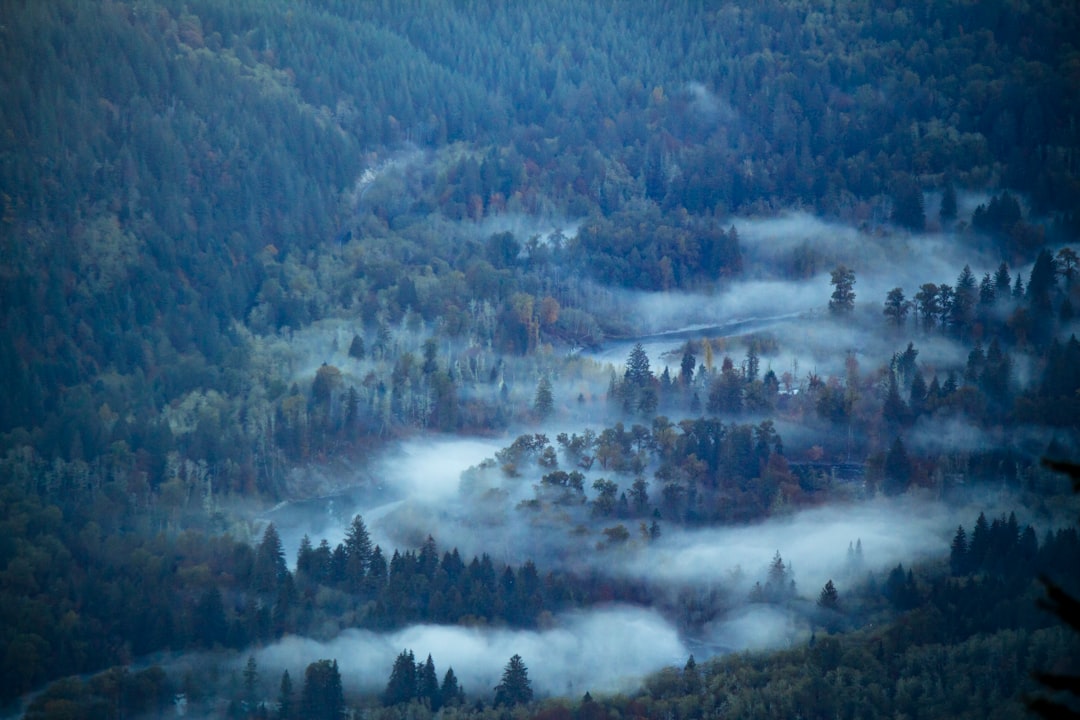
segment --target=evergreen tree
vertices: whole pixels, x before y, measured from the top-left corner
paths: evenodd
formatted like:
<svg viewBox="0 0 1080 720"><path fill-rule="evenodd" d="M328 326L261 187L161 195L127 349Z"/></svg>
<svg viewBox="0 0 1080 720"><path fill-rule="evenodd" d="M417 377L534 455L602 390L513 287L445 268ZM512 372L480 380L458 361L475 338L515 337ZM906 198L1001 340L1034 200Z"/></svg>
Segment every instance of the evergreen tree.
<svg viewBox="0 0 1080 720"><path fill-rule="evenodd" d="M332 661L324 659L309 664L305 672L305 679L301 697L301 714L304 720L337 720L344 707L343 689L336 659Z"/></svg>
<svg viewBox="0 0 1080 720"><path fill-rule="evenodd" d="M533 693L529 679L527 669L519 655L515 654L506 665L500 682L495 689L495 698L494 702L496 706L512 706L529 703L532 699Z"/></svg>
<svg viewBox="0 0 1080 720"><path fill-rule="evenodd" d="M1002 261L994 275L994 281L995 295L998 300L1004 300L1010 297L1012 282L1008 264Z"/></svg>
<svg viewBox="0 0 1080 720"><path fill-rule="evenodd" d="M830 282L834 288L828 306L831 313L836 314L846 314L852 312L854 308L855 295L853 288L855 281L855 272L844 265L840 265L832 271Z"/></svg>
<svg viewBox="0 0 1080 720"><path fill-rule="evenodd" d="M540 379L538 383L534 400L533 407L536 415L542 419L547 418L552 412L554 408L554 402L551 381L545 373Z"/></svg>
<svg viewBox="0 0 1080 720"><path fill-rule="evenodd" d="M683 668L682 675L682 692L686 695L695 695L701 691L702 679L695 660L692 653Z"/></svg>
<svg viewBox="0 0 1080 720"><path fill-rule="evenodd" d="M685 351L681 360L679 380L683 386L688 386L693 382L696 358L689 350Z"/></svg>
<svg viewBox="0 0 1080 720"><path fill-rule="evenodd" d="M402 703L406 703L413 699L417 696L417 668L412 650L403 650L396 659L386 687L383 693L382 700L384 706L389 707Z"/></svg>
<svg viewBox="0 0 1080 720"><path fill-rule="evenodd" d="M967 572L975 572L981 570L990 547L990 535L989 524L984 513L980 513L974 526L968 548L968 555Z"/></svg>
<svg viewBox="0 0 1080 720"><path fill-rule="evenodd" d="M839 611L839 596L832 579L829 579L821 591L817 602L818 606L826 610Z"/></svg>
<svg viewBox="0 0 1080 720"><path fill-rule="evenodd" d="M1051 293L1056 287L1056 270L1051 252L1044 248L1040 252L1036 259L1027 284L1026 296L1031 304L1032 308L1039 312L1046 312L1051 307Z"/></svg>
<svg viewBox="0 0 1080 720"><path fill-rule="evenodd" d="M883 313L888 320L889 324L897 328L903 328L910 305L906 300L902 288L896 287L889 291L885 300Z"/></svg>
<svg viewBox="0 0 1080 720"><path fill-rule="evenodd" d="M345 564L345 579L346 585L351 592L359 592L363 589L365 577L371 562L373 552L370 537L361 515L355 515L344 540Z"/></svg>
<svg viewBox="0 0 1080 720"><path fill-rule="evenodd" d="M243 700L249 711L254 711L258 698L258 672L256 660L253 655L249 655L243 672L244 696Z"/></svg>
<svg viewBox="0 0 1080 720"><path fill-rule="evenodd" d="M256 551L252 574L252 589L258 593L269 594L275 592L282 579L288 572L281 540L274 525L270 523L264 532L263 537Z"/></svg>
<svg viewBox="0 0 1080 720"><path fill-rule="evenodd" d="M884 476L885 480L883 489L886 495L897 495L906 491L910 482L913 467L902 440L896 436L886 455L884 469Z"/></svg>
<svg viewBox="0 0 1080 720"><path fill-rule="evenodd" d="M358 334L354 334L348 352L348 356L357 360L363 360L366 355L366 348L363 340Z"/></svg>
<svg viewBox="0 0 1080 720"><path fill-rule="evenodd" d="M425 662L417 666L417 697L428 705L432 712L438 712L442 704L439 684L432 657L429 653Z"/></svg>
<svg viewBox="0 0 1080 720"><path fill-rule="evenodd" d="M941 203L939 211L939 218L943 225L950 223L957 218L957 198L955 188L951 180L947 180L943 191Z"/></svg>
<svg viewBox="0 0 1080 720"><path fill-rule="evenodd" d="M904 176L897 179L894 183L892 196L893 200L893 206L890 218L893 223L910 230L918 232L924 230L926 222L922 190L911 176Z"/></svg>
<svg viewBox="0 0 1080 720"><path fill-rule="evenodd" d="M460 686L452 668L448 668L441 685L439 691L441 702L444 707L453 707L464 703L464 694L463 690Z"/></svg>
<svg viewBox="0 0 1080 720"><path fill-rule="evenodd" d="M950 569L953 576L961 576L967 574L969 569L968 562L968 546L966 533L962 525L959 525L952 541L950 549Z"/></svg>
<svg viewBox="0 0 1080 720"><path fill-rule="evenodd" d="M277 716L279 720L291 720L293 716L293 688L291 679L287 669L282 674L280 683L278 699L278 711Z"/></svg>
<svg viewBox="0 0 1080 720"><path fill-rule="evenodd" d="M974 317L975 307L978 300L978 294L977 281L969 266L965 265L957 279L950 311L950 319L954 332L961 337L966 337L970 330Z"/></svg>

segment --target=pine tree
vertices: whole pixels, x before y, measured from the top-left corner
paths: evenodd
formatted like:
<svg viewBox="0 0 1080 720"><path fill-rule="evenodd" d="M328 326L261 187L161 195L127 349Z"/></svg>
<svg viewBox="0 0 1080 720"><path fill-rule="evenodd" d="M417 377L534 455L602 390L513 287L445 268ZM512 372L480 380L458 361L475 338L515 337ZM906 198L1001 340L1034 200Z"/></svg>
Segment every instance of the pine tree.
<svg viewBox="0 0 1080 720"><path fill-rule="evenodd" d="M262 539L256 551L252 574L252 589L256 592L266 594L273 593L277 588L280 581L288 572L281 540L275 527L272 523L267 526Z"/></svg>
<svg viewBox="0 0 1080 720"><path fill-rule="evenodd" d="M538 383L534 400L533 407L536 415L542 419L547 418L552 412L554 408L554 402L551 382L545 373L540 379Z"/></svg>
<svg viewBox="0 0 1080 720"><path fill-rule="evenodd" d="M527 669L519 655L515 654L505 666L501 681L495 688L495 705L514 706L520 704L528 704L532 699L533 693L529 679Z"/></svg>
<svg viewBox="0 0 1080 720"><path fill-rule="evenodd" d="M417 668L412 650L403 650L398 656L393 666L391 674L382 697L383 706L389 707L402 703L406 703L413 699L417 696Z"/></svg>
<svg viewBox="0 0 1080 720"><path fill-rule="evenodd" d="M899 329L904 326L906 318L910 305L906 300L902 288L896 287L888 292L884 305L883 313L888 320L889 324Z"/></svg>
<svg viewBox="0 0 1080 720"><path fill-rule="evenodd" d="M839 611L839 596L832 579L829 579L821 591L817 602L818 606L826 610Z"/></svg>
<svg viewBox="0 0 1080 720"><path fill-rule="evenodd" d="M995 295L998 300L1004 300L1010 297L1012 282L1008 264L1002 261L994 275L994 281Z"/></svg>
<svg viewBox="0 0 1080 720"><path fill-rule="evenodd" d="M696 695L701 689L701 677L695 660L692 653L683 668L682 675L682 690L684 695Z"/></svg>
<svg viewBox="0 0 1080 720"><path fill-rule="evenodd" d="M442 704L439 684L432 657L429 653L425 662L417 666L417 698L426 703L432 712L438 712Z"/></svg>
<svg viewBox="0 0 1080 720"><path fill-rule="evenodd" d="M366 355L366 349L363 339L358 334L354 334L348 352L349 356L357 360L363 360Z"/></svg>
<svg viewBox="0 0 1080 720"><path fill-rule="evenodd" d="M372 548L370 536L360 515L356 515L352 522L344 540L345 562L345 580L347 588L352 592L359 592L363 589L365 576L370 565L372 554Z"/></svg>
<svg viewBox="0 0 1080 720"><path fill-rule="evenodd" d="M950 547L950 569L953 576L961 576L967 574L968 570L968 544L965 530L961 524L958 528Z"/></svg>
<svg viewBox="0 0 1080 720"><path fill-rule="evenodd" d="M841 265L832 271L830 282L834 287L828 306L831 313L836 314L846 314L852 312L854 308L855 295L853 288L855 281L855 272L843 265Z"/></svg>
<svg viewBox="0 0 1080 720"><path fill-rule="evenodd" d="M279 720L291 720L293 713L293 688L291 679L287 670L285 670L282 675L280 683L278 699L278 711L277 716Z"/></svg>
<svg viewBox="0 0 1080 720"><path fill-rule="evenodd" d="M947 180L943 191L941 203L939 211L939 218L944 226L957 218L957 197L955 188L951 180Z"/></svg>
<svg viewBox="0 0 1080 720"><path fill-rule="evenodd" d="M454 707L464 702L464 694L463 690L460 686L452 668L448 668L440 687L440 694L442 706L447 707Z"/></svg>
<svg viewBox="0 0 1080 720"><path fill-rule="evenodd" d="M305 679L301 699L301 715L306 720L337 720L344 706L343 690L337 662L325 659L309 664L305 672Z"/></svg>
<svg viewBox="0 0 1080 720"><path fill-rule="evenodd" d="M885 459L884 471L885 481L883 489L887 495L897 495L906 491L909 485L913 468L905 447L901 439L897 436L890 447Z"/></svg>
<svg viewBox="0 0 1080 720"><path fill-rule="evenodd" d="M244 690L244 702L250 711L254 711L257 701L257 693L258 673L256 660L253 655L249 655L245 667L243 674Z"/></svg>

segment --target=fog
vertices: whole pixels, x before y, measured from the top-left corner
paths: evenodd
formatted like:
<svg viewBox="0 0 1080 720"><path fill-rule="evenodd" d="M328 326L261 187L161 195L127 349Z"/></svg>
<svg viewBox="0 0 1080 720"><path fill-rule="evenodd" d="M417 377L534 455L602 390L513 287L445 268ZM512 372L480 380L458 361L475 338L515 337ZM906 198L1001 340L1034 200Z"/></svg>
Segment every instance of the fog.
<svg viewBox="0 0 1080 720"><path fill-rule="evenodd" d="M917 493L800 510L748 526L686 528L664 522L662 538L651 543L637 537L637 520L593 519L587 506L544 502L540 511L521 506L536 496L543 470L533 462L512 478L491 459L520 432L581 432L587 424L598 430L608 424L604 403L574 404L577 393L602 396L607 374L567 368L565 377L552 373L558 412L550 425L511 428L500 438L462 440L422 434L339 474L337 488L351 488L320 499L291 503L264 517L278 525L291 565L301 536L339 543L355 513L363 516L372 538L388 557L396 550L416 549L430 533L441 551L457 548L465 559L484 553L511 565L534 559L541 573L562 569L643 584L653 591L660 607L673 607L680 592L720 593L725 599L714 618L681 634L661 610L620 607L595 608L554 618L540 631L419 625L388 634L349 630L327 643L293 637L260 651L259 665L301 673L306 663L321 657L337 657L347 688L367 693L383 689L396 654L409 647L420 661L430 652L441 675L451 665L471 697L489 694L511 654L522 654L538 693L579 695L585 691L624 689L655 669L684 662L689 650L703 656L739 650L783 647L805 640L811 630L814 599L827 580L834 580L842 596L871 571L879 574L898 564L945 557L954 528L998 504L991 495L965 508ZM772 336L779 350L761 353L761 371L792 372L798 384L811 371L824 377L844 375L847 358L854 357L864 378L876 372L913 340L926 379L964 367L968 349L944 336L887 327L881 309L888 290L901 286L909 299L926 282L953 284L966 264L978 278L997 267L997 257L970 244L969 238L940 233L865 232L798 212L771 219L740 219L735 222L751 273L707 291L688 293L611 292L613 302L641 334L581 354L620 371L633 343L642 341L655 372L667 365L677 372L680 351L688 339L716 338L714 364L727 354L740 363L752 336ZM353 377L365 367L343 357L354 326L348 321L326 322L296 336L290 350L298 377L310 377L327 355ZM915 452L978 450L1007 441L957 419L921 419L904 437ZM754 584L765 580L769 563L779 551L797 584L799 599L787 607L747 601ZM841 262L856 270L856 311L841 321L829 315L830 270ZM512 231L522 242L536 235L543 241L556 227L571 235L576 225L507 215L487 221L481 232ZM778 429L792 454L814 441L811 428L778 422ZM798 252L814 256L814 270L802 279L787 279L781 272ZM623 522L634 538L616 548L601 547L603 528ZM515 398L533 393L532 365L516 382ZM632 479L594 469L587 473L586 489L597 476L613 479L626 491ZM863 565L856 571L849 562L848 547L861 540ZM687 88L704 109L710 99L704 88Z"/></svg>
<svg viewBox="0 0 1080 720"><path fill-rule="evenodd" d="M518 653L525 662L534 691L540 695L580 696L587 691L613 692L633 688L645 675L670 665L685 662L688 652L673 626L655 611L632 607L615 606L561 615L553 619L551 627L538 630L519 630L452 626L416 625L388 634L349 629L327 643L305 638L286 638L259 651L256 656L260 669L275 676L288 669L293 678L302 678L305 665L320 658L337 658L346 692L379 693L385 688L395 657L404 650L412 650L419 662L431 654L440 680L451 666L469 699L490 698L510 657Z"/></svg>
<svg viewBox="0 0 1080 720"><path fill-rule="evenodd" d="M861 539L863 550L863 568L873 571L944 554L962 512L937 501L912 495L807 509L787 516L773 517L754 525L689 529L669 528L659 540L642 548L631 558L613 566L612 573L643 578L662 585L727 585L739 592L748 592L755 582L763 580L776 551L793 571L800 593L815 599L818 592L829 579L839 581L850 574L847 553L849 544Z"/></svg>

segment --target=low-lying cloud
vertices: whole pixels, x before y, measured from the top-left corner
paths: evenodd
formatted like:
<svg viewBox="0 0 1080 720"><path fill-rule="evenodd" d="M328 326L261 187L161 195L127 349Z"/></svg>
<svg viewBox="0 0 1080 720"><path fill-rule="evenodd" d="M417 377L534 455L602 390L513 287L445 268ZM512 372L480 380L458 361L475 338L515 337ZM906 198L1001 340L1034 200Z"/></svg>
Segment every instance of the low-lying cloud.
<svg viewBox="0 0 1080 720"><path fill-rule="evenodd" d="M348 692L377 693L385 688L395 658L404 650L412 650L419 662L431 654L440 678L451 667L469 698L490 698L511 655L520 654L527 667L534 691L541 696L561 695L580 696L586 691L613 692L632 689L646 675L669 665L685 662L688 652L674 627L654 610L618 606L559 615L548 629L523 630L433 625L415 625L389 634L350 629L326 643L307 638L287 638L257 652L259 667L301 678L307 663L323 658L337 659L345 688Z"/></svg>

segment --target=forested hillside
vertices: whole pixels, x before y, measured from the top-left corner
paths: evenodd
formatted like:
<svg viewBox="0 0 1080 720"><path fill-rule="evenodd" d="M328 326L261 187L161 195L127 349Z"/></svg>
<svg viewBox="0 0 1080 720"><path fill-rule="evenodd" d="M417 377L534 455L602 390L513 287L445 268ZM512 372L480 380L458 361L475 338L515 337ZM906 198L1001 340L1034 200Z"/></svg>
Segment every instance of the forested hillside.
<svg viewBox="0 0 1080 720"><path fill-rule="evenodd" d="M161 651L251 654L292 633L323 640L354 628L386 633L421 623L537 630L614 601L657 611L687 638L735 615L750 595L734 580L712 593L612 570L634 553L658 552L688 534L909 494L951 507L1011 508L1054 532L1034 547L1014 522L1015 544L1053 575L1077 558L1067 484L1039 461L1080 451L1080 343L1076 340L1080 228L1080 11L1075 2L686 2L223 0L0 0L0 635L0 705L64 676L132 666ZM997 603L1012 592L1035 604L1035 577L973 562L945 575L932 558L910 558L906 601L863 576L848 578L859 605L816 646L793 630L786 655L713 661L646 684L647 701L615 695L597 704L544 706L541 713L695 715L717 709L782 708L796 694L825 715L874 705L873 698L841 693L855 674L924 677L926 647L899 638L911 626L923 634L966 620L957 611L977 588L990 598L941 651L958 674L984 654L1029 647L1031 664L1061 651L1060 670L1075 669L1076 650L1047 617ZM294 558L266 526L272 509L356 485L396 505L381 516L384 548L307 542ZM489 439L501 448L466 471L454 496L418 491L386 455L405 440L460 437ZM182 681L148 670L68 682L53 699L117 715L161 707ZM810 666L829 682L774 701L760 661L782 676ZM794 590L777 605L803 630L819 621ZM201 677L206 712L231 692L220 679ZM996 690L1012 708L1031 685L1011 681ZM884 706L902 714L916 702L895 691ZM942 693L934 712L946 717L959 701ZM124 682L140 701L121 711Z"/></svg>

